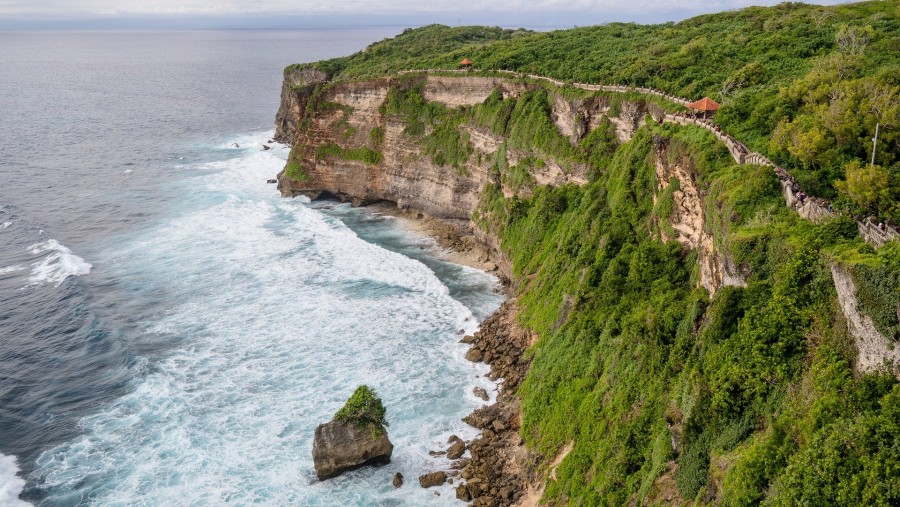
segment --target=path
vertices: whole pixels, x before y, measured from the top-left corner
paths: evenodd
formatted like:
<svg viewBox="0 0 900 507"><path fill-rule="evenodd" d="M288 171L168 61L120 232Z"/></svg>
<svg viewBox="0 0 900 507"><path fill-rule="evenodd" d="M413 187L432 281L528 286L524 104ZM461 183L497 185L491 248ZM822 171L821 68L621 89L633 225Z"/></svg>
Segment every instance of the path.
<svg viewBox="0 0 900 507"><path fill-rule="evenodd" d="M834 216L835 212L826 200L810 196L803 191L793 176L785 169L777 165L760 153L749 151L745 145L736 139L724 133L710 121L693 118L684 115L667 113L662 120L669 123L698 126L707 129L726 146L733 159L739 164L748 164L768 166L772 168L778 177L786 204L805 218L817 223ZM637 93L656 96L685 107L692 102L687 99L667 94L659 90L650 88L616 85L605 85L582 83L568 83L545 76L530 74L507 70L495 70L491 72L545 81L560 87L569 86L589 91L603 91L619 93ZM863 239L877 248L889 241L900 239L900 231L883 223L876 224L868 220L857 222L858 230ZM447 73L470 74L468 70L425 69L401 71L397 74L422 73L443 74Z"/></svg>

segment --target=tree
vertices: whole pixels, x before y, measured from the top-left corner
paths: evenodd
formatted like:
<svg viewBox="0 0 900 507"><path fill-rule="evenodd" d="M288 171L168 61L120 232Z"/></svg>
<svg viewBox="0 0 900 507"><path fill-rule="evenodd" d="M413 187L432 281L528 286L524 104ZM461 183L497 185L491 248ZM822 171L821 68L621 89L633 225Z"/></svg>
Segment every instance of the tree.
<svg viewBox="0 0 900 507"><path fill-rule="evenodd" d="M859 55L863 54L872 36L874 29L870 26L862 27L843 25L836 35L836 41L838 48L841 52L855 55Z"/></svg>
<svg viewBox="0 0 900 507"><path fill-rule="evenodd" d="M880 209L890 204L890 174L885 168L878 166L864 166L857 159L845 165L845 180L836 182L836 186L840 192L846 195L856 204L868 212L878 214Z"/></svg>

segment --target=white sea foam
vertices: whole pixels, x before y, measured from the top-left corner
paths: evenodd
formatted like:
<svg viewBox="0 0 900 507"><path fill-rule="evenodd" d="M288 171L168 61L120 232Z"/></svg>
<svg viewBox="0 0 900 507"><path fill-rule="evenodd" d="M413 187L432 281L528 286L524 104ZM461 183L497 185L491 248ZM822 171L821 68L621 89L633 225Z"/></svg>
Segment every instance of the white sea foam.
<svg viewBox="0 0 900 507"><path fill-rule="evenodd" d="M69 248L52 239L29 246L28 251L35 255L46 254L42 259L32 264L32 270L28 281L33 285L47 283L52 283L58 286L69 276L82 276L90 273L92 265L73 253Z"/></svg>
<svg viewBox="0 0 900 507"><path fill-rule="evenodd" d="M10 227L12 224L13 223L8 221L1 224L0 225L0 229L4 229Z"/></svg>
<svg viewBox="0 0 900 507"><path fill-rule="evenodd" d="M22 507L32 505L20 500L19 497L26 483L24 480L17 475L19 471L15 457L12 456L0 455L0 506L9 507Z"/></svg>
<svg viewBox="0 0 900 507"><path fill-rule="evenodd" d="M23 270L26 269L22 266L18 265L10 265L12 266L8 266L0 268L0 275L8 274L11 273Z"/></svg>
<svg viewBox="0 0 900 507"><path fill-rule="evenodd" d="M147 333L172 333L183 342L134 381L128 394L80 422L84 434L45 453L38 460L34 480L54 499L89 496L97 504L187 505L223 503L285 505L458 505L450 485L437 489L393 488L389 478L398 471L411 478L448 465L444 459L429 456L428 450L445 448L450 433L469 439L476 433L459 419L479 404L470 394L472 386L493 387L485 378L486 367L465 361L456 330L474 331L478 325L471 311L449 296L449 290L424 264L364 241L337 220L309 208L297 200L282 200L264 180L279 171L284 161L271 151L245 150L237 159L205 165L216 172L190 182L189 210L143 236L123 243L104 264L122 268L122 281L144 290L166 290L179 302L174 310L154 321L141 323ZM330 419L354 388L364 382L374 387L386 402L394 450L392 464L380 469L362 469L325 482L315 482L310 451L315 425ZM474 270L466 276L489 278Z"/></svg>

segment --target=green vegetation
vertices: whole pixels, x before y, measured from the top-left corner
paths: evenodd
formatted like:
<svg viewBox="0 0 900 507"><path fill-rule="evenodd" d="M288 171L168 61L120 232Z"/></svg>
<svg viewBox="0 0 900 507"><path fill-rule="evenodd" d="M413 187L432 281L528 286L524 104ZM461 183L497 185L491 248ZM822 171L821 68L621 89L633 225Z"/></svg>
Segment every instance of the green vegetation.
<svg viewBox="0 0 900 507"><path fill-rule="evenodd" d="M354 392L344 405L335 415L333 419L336 421L342 421L351 422L361 427L370 426L373 430L373 435L377 436L383 427L388 427L389 423L386 419L386 410L382 402L373 389L366 385L360 385Z"/></svg>
<svg viewBox="0 0 900 507"><path fill-rule="evenodd" d="M345 148L333 143L328 143L317 146L315 153L316 158L319 159L330 157L334 157L345 160L356 161L371 165L380 163L383 157L382 153L366 146L351 148Z"/></svg>
<svg viewBox="0 0 900 507"><path fill-rule="evenodd" d="M545 492L548 500L576 505L621 505L633 500L657 502L654 483L674 458L676 483L683 498L701 500L712 496L727 505L827 503L889 505L900 500L895 456L900 427L892 418L900 409L900 384L889 375L852 375L850 366L856 356L836 306L830 267L836 248L865 249L860 240L842 233L841 224L813 225L783 206L774 174L762 167L734 165L706 130L668 126L644 129L618 150L607 168L587 187L536 188L531 199L505 199L497 186L486 188L478 216L479 223L498 234L520 277L530 279L530 287L520 295L520 319L542 337L533 351L533 365L521 390L524 415L523 437L531 447L551 458L569 441L575 445ZM653 221L666 219L667 205L651 202L656 188L653 140L667 139L667 156L691 164L709 194L709 216L715 216L718 238L750 274L745 288L725 287L710 299L697 285L696 256L651 234ZM566 321L559 326L564 297L576 299ZM682 436L677 451L668 443L675 430ZM869 254L864 264L887 265Z"/></svg>
<svg viewBox="0 0 900 507"><path fill-rule="evenodd" d="M498 41L516 38L533 32L521 29L513 30L482 26L452 27L437 25L431 25L417 29L406 29L397 37L385 39L372 44L362 51L349 56L307 64L297 64L289 66L284 70L286 74L298 68L309 66L335 76L339 75L355 79L378 77L413 68L456 68L458 62L462 57L448 61L447 53L482 46Z"/></svg>
<svg viewBox="0 0 900 507"><path fill-rule="evenodd" d="M876 256L877 262L871 263L858 264L853 267L854 277L857 287L857 299L860 307L864 314L872 318L877 329L885 336L900 342L900 290L900 243L895 241L888 244L879 249Z"/></svg>
<svg viewBox="0 0 900 507"><path fill-rule="evenodd" d="M708 95L724 104L715 120L729 133L788 168L811 194L833 199L854 212L874 214L900 221L900 130L900 20L897 3L873 1L825 7L790 2L767 8L756 7L702 16L675 23L648 25L621 23L541 33L494 28L430 26L409 31L350 56L311 64L341 80L375 77L410 69L454 69L461 58L470 57L479 69L504 69L549 76L564 81L645 86L693 99ZM876 160L881 169L860 174L854 163L868 160L876 123L881 123L880 145ZM860 197L858 181L879 181L886 190L879 197Z"/></svg>
<svg viewBox="0 0 900 507"><path fill-rule="evenodd" d="M287 177L297 181L305 181L309 179L308 175L303 169L300 163L295 161L291 161L286 164L285 169L285 174Z"/></svg>
<svg viewBox="0 0 900 507"><path fill-rule="evenodd" d="M900 244L874 249L859 239L854 220L847 215L814 225L785 206L772 168L735 164L722 143L703 128L651 123L621 144L609 118L575 142L560 133L551 116L554 95L607 101L616 117L638 95L581 92L532 82L521 96L504 98L498 89L482 104L452 109L423 99L423 77L395 79L380 114L405 123L404 135L435 163L462 173L474 157L492 172L473 220L498 238L521 283L518 296L520 322L541 337L531 350L532 366L521 388L524 442L548 461L570 442L574 447L545 489L545 501L561 505L662 504L667 498L725 505L900 505L900 383L893 374L856 371L857 352L838 302L830 267L836 263L848 269L856 282L859 308L896 346L900 345ZM790 4L730 12L657 26L619 24L547 33L433 26L407 32L351 57L313 64L343 79L375 76L410 68L451 67L464 55L483 68L509 68L571 80L643 85L690 97L710 95L725 102L717 121L729 132L788 167L809 191L831 198L854 212L898 217L900 161L896 121L900 70L897 2L870 2L830 7ZM670 240L678 180L659 190L656 158L691 171L702 197L704 225L720 255L730 255L746 284L722 287L713 296L701 287L698 254ZM378 163L385 132L376 126L363 149L321 144L315 154ZM588 170L588 185L537 186L535 175L550 165ZM504 139L493 155L475 152L469 134L474 128ZM874 168L864 163L876 121L884 128ZM384 420L380 403L368 420ZM359 412L346 406L337 417Z"/></svg>

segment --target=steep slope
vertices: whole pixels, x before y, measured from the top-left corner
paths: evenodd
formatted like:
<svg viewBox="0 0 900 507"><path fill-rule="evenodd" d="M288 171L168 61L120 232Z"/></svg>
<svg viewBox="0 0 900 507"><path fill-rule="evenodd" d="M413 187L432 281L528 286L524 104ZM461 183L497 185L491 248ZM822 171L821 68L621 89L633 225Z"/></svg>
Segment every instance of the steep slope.
<svg viewBox="0 0 900 507"><path fill-rule="evenodd" d="M470 57L479 69L505 69L548 76L565 81L643 86L694 99L707 95L724 104L716 119L723 129L791 171L807 190L860 214L874 214L900 222L900 135L900 50L900 3L873 1L827 7L788 2L769 8L756 7L697 17L677 23L645 25L619 23L543 33L501 31L479 27L448 28L436 25L409 31L352 56L311 64L336 79L370 79L411 69L454 69L461 58ZM851 164L855 160L869 160L876 123L882 127L876 161L882 170L865 173ZM842 193L834 181L864 179L861 188ZM863 189L875 182L889 191L875 195Z"/></svg>
<svg viewBox="0 0 900 507"><path fill-rule="evenodd" d="M900 501L900 470L896 466L900 428L900 387L896 358L900 343L900 244L892 242L875 250L860 238L854 221L846 214L811 222L785 205L783 182L770 167L735 163L725 146L706 129L658 121L680 106L657 97L576 89L547 82L490 75L406 75L354 81L345 78L373 63L358 57L289 69L277 134L295 146L278 183L283 195L335 196L358 203L385 201L460 225L487 249L505 258L503 271L513 282L513 299L473 340L473 358L492 362L496 374L514 378L504 403L473 418L486 424L460 494L478 505L506 505L522 497L529 477L545 483L542 501L555 505L604 505L678 503L891 505ZM790 5L729 13L652 30L704 30L703 23L779 20L766 29L742 33L752 45L760 33L802 36L818 8ZM892 27L896 20L874 16L895 7L869 3L827 10L822 26L862 20ZM564 31L559 36L522 34L490 47L567 38ZM452 49L448 55L419 55L414 60L457 58ZM897 40L890 30L870 40ZM517 430L528 451L508 448L518 442ZM384 51L374 61L392 62ZM507 465L487 458L502 455ZM522 368L529 368L518 388Z"/></svg>

